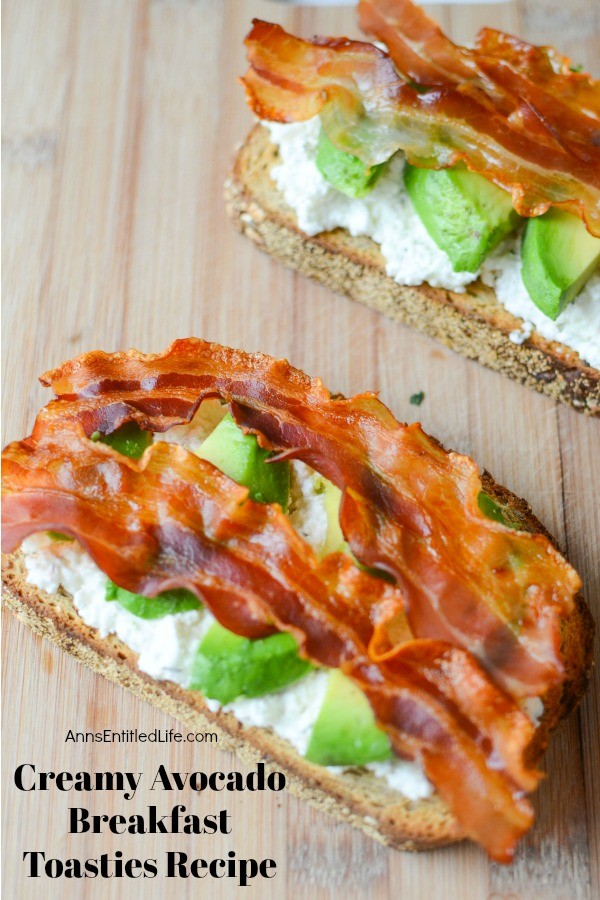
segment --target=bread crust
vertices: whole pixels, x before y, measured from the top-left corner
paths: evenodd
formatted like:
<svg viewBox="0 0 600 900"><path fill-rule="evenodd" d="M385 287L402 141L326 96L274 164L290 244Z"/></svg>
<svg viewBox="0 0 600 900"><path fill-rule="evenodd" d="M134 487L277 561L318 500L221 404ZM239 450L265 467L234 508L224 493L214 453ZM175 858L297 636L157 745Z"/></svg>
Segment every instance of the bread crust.
<svg viewBox="0 0 600 900"><path fill-rule="evenodd" d="M114 635L103 638L79 617L69 594L61 589L56 594L49 594L27 583L22 552L2 556L2 603L37 634L48 639L94 671L123 686L137 696L173 716L193 731L211 730L217 733L219 746L236 752L245 763L252 765L263 759L269 770L284 771L289 791L339 820L358 828L381 843L409 851L432 848L460 840L464 837L458 824L442 800L435 794L430 798L412 801L393 790L383 780L360 768L338 775L307 761L285 740L265 729L245 726L230 712L212 712L198 692L187 690L170 681L156 681L138 668L136 654ZM550 734L564 717L578 704L586 688L592 663L593 619L582 597L577 597L572 614L561 621L561 651L567 677L562 686L548 692L543 699L546 707L529 752L531 762L537 761L546 747ZM553 540L532 513L528 504L495 482L485 471L482 477L484 490L504 506L512 523L526 530L540 532Z"/></svg>
<svg viewBox="0 0 600 900"><path fill-rule="evenodd" d="M600 416L600 371L585 364L574 350L560 343L548 340L535 331L527 341L519 345L510 340L509 333L522 327L522 321L511 314L499 303L493 291L479 280L468 286L463 294L426 285L406 286L397 284L385 271L385 261L377 244L368 237L353 237L344 229L339 228L310 237L300 230L294 212L285 202L269 173L278 160L278 148L270 142L268 130L256 124L236 154L231 173L225 184L226 209L235 226L263 250L286 265L365 305L438 340L459 353L588 415Z"/></svg>

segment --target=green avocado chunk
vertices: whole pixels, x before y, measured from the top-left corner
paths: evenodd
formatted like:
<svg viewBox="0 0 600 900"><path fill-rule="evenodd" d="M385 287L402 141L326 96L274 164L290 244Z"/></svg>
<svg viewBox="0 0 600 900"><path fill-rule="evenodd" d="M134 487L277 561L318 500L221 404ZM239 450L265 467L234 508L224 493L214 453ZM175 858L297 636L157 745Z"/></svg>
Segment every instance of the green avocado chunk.
<svg viewBox="0 0 600 900"><path fill-rule="evenodd" d="M261 503L278 503L285 512L288 504L290 487L290 468L287 462L266 462L272 454L259 446L256 436L251 434L245 435L236 424L231 415L227 414L201 445L198 451L200 457L210 462L239 484L249 488L251 498Z"/></svg>
<svg viewBox="0 0 600 900"><path fill-rule="evenodd" d="M313 667L309 662L300 658L296 641L289 633L279 633L263 638L251 640L234 634L215 621L201 642L193 665L191 688L200 691L206 696L225 704L240 696L255 697L273 692L302 677Z"/></svg>
<svg viewBox="0 0 600 900"><path fill-rule="evenodd" d="M478 495L478 506L481 512L488 518L505 525L511 525L506 519L502 507L494 501L492 497L481 490Z"/></svg>
<svg viewBox="0 0 600 900"><path fill-rule="evenodd" d="M64 533L52 530L48 530L47 534L52 540L58 542L62 542L73 541L74 539L69 536L64 534Z"/></svg>
<svg viewBox="0 0 600 900"><path fill-rule="evenodd" d="M106 586L105 600L109 602L116 601L126 610L140 618L148 620L162 618L167 615L200 608L201 604L194 594L185 589L175 589L166 591L154 597L148 597L130 592L118 586L109 579Z"/></svg>
<svg viewBox="0 0 600 900"><path fill-rule="evenodd" d="M492 249L517 226L520 218L513 208L510 195L480 175L473 173L461 165L439 170L422 168L407 164L404 173L404 182L415 209L432 239L448 256L455 271L475 272Z"/></svg>
<svg viewBox="0 0 600 900"><path fill-rule="evenodd" d="M329 675L328 686L320 712L312 731L306 756L309 761L323 765L359 766L370 762L391 759L392 753L388 735L376 725L374 714L366 697L358 687L339 670L332 670Z"/></svg>
<svg viewBox="0 0 600 900"><path fill-rule="evenodd" d="M478 495L478 506L481 512L488 518L498 522L510 528L519 530L520 524L513 512L511 517L508 513L508 508L500 505L489 495L481 490Z"/></svg>
<svg viewBox="0 0 600 900"><path fill-rule="evenodd" d="M382 173L386 163L382 163L368 167L357 157L336 147L327 137L325 132L321 129L317 147L316 164L319 171L328 182L339 191L353 198L360 198L369 193Z"/></svg>
<svg viewBox="0 0 600 900"><path fill-rule="evenodd" d="M395 583L395 579L385 571L364 565L355 558L342 532L339 515L342 493L340 489L327 479L322 476L317 476L322 486L320 492L324 494L324 503L327 520L327 529L325 541L319 555L323 557L331 553L338 552L345 553L351 557L358 568L384 580L390 583Z"/></svg>
<svg viewBox="0 0 600 900"><path fill-rule="evenodd" d="M600 262L600 238L590 235L581 219L564 211L552 208L543 215L528 220L524 233L522 247L522 278L531 299L540 310L554 321L566 307L577 296Z"/></svg>
<svg viewBox="0 0 600 900"><path fill-rule="evenodd" d="M151 432L142 430L135 422L130 422L123 425L110 434L104 435L97 432L92 435L92 439L97 440L110 446L122 454L132 458L140 458L145 450L152 442L153 437Z"/></svg>
<svg viewBox="0 0 600 900"><path fill-rule="evenodd" d="M322 556L337 552L349 552L348 546L344 538L339 521L339 512L342 493L332 482L322 476L316 476L316 484L319 488L318 492L323 494L324 506L327 518L327 530L324 544L321 551Z"/></svg>

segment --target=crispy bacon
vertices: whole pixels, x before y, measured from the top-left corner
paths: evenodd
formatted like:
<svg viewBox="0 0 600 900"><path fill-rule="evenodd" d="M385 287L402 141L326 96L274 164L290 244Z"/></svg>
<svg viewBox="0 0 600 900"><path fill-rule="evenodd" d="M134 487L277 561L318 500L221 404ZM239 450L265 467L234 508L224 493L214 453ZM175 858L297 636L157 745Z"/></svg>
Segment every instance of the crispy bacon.
<svg viewBox="0 0 600 900"><path fill-rule="evenodd" d="M203 398L219 396L228 402L239 425L258 434L260 442L286 456L302 459L342 489L341 526L355 556L365 564L387 571L397 579L405 597L410 625L416 637L443 640L473 652L495 679L516 697L540 694L563 679L559 645L559 618L570 613L580 582L576 573L543 535L517 531L484 517L477 504L482 482L471 458L445 451L417 425L402 426L373 394L365 393L350 399L333 398L318 379L310 379L284 361L258 354L246 354L196 339L178 340L162 355L145 356L134 351L118 354L88 353L42 376L58 397L39 414L33 437L48 419L73 417L81 421L88 435L95 431L108 432L133 419L145 429L160 432L192 418ZM379 626L375 641L379 654L394 647L393 627Z"/></svg>
<svg viewBox="0 0 600 900"><path fill-rule="evenodd" d="M403 597L396 588L358 569L347 556L341 555L334 572L330 566L322 576L314 552L296 533L278 506L249 501L248 492L207 462L173 443L159 442L150 447L139 463L88 437L77 419L57 416L38 423L35 438L9 445L3 453L3 545L12 551L27 534L54 528L77 538L101 569L113 580L127 589L151 596L174 587L186 587L207 602L225 627L251 638L271 633L275 623L292 631L313 656L325 621L350 601L344 586L350 579L363 602L352 611L353 629L368 643L371 634L370 617L377 621L379 603L387 614L388 609L403 610ZM340 664L354 653L353 637L344 639L343 614L336 634L331 633L321 652L323 665ZM282 620L276 604L286 609L287 619Z"/></svg>
<svg viewBox="0 0 600 900"><path fill-rule="evenodd" d="M494 29L482 29L478 35L475 49L458 46L447 38L436 23L411 0L363 0L359 5L360 24L364 31L385 42L396 66L404 76L425 87L438 84L452 85L461 92L474 92L477 98L506 117L510 126L523 132L533 130L546 145L562 147L576 157L600 166L599 121L600 91L587 74L572 72L569 60L550 48L533 46Z"/></svg>
<svg viewBox="0 0 600 900"><path fill-rule="evenodd" d="M398 755L419 760L467 835L483 844L497 861L510 861L516 841L532 823L532 809L521 794L536 787L540 775L525 763L525 753L533 737L534 727L509 695L496 686L470 653L439 640L406 641L381 663L370 658L368 646L381 612L386 616L402 602L398 589L356 567L345 554L331 554L320 563L308 545L297 535L278 506L254 503L248 493L212 466L180 447L163 441L150 446L139 461L126 458L107 445L90 441L70 401L57 401L50 415L40 416L33 437L11 445L3 452L3 548L12 551L27 534L55 527L78 539L106 574L126 588L151 595L174 586L194 591L225 626L250 637L271 633L274 627L295 634L303 654L320 665L340 667L364 690ZM80 377L85 367L75 363Z"/></svg>
<svg viewBox="0 0 600 900"><path fill-rule="evenodd" d="M575 69L571 64L571 60L557 52L554 48L532 45L513 36L494 29L482 28L476 38L476 52L482 57L499 59L509 63L513 69L521 74L531 83L551 94L578 113L592 118L600 124L600 92L597 81L593 80L589 74Z"/></svg>
<svg viewBox="0 0 600 900"><path fill-rule="evenodd" d="M511 193L514 208L523 216L539 215L555 205L581 217L591 233L600 237L600 156L597 110L600 103L598 84L585 75L568 71L567 60L546 48L536 48L490 30L481 32L478 46L473 50L455 46L411 0L363 0L360 6L362 27L388 44L390 55L369 44L341 39L305 41L291 36L278 26L255 20L246 42L250 67L243 80L251 108L262 118L280 121L301 121L319 114L328 137L341 149L352 152L369 165L381 162L401 148L413 164L438 168L461 162Z"/></svg>
<svg viewBox="0 0 600 900"><path fill-rule="evenodd" d="M445 36L438 24L417 5L407 0L362 0L358 5L359 22L362 30L368 35L374 36L386 45L394 62L401 74L419 84L427 86L440 85L452 85L473 77L474 69L471 58Z"/></svg>

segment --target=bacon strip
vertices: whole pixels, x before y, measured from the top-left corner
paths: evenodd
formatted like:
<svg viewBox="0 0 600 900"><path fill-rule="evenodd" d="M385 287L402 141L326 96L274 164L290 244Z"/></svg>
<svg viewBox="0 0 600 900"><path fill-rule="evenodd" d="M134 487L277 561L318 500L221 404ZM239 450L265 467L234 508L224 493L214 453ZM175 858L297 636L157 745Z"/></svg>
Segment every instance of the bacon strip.
<svg viewBox="0 0 600 900"><path fill-rule="evenodd" d="M311 379L283 361L259 354L247 354L195 339L176 341L163 355L145 356L134 351L116 354L88 353L42 376L60 398L47 406L39 416L33 437L48 419L73 417L81 421L88 435L97 430L108 433L133 418L145 429L160 432L192 418L203 398L219 396L229 402L237 423L259 435L259 440L284 455L300 458L342 489L341 526L356 558L395 576L405 596L409 623L416 637L447 641L474 653L494 678L516 697L540 694L563 679L559 645L559 619L569 613L580 584L578 576L544 536L519 532L485 518L476 504L482 483L472 459L445 451L417 425L402 426L373 394L361 394L351 399L333 398L318 379ZM386 645L385 626L379 626L376 643Z"/></svg>
<svg viewBox="0 0 600 900"><path fill-rule="evenodd" d="M549 94L553 85L542 66L543 55L528 54L521 43L514 51L514 65L508 61L508 43L483 33L481 53L454 46L418 8L406 0L366 0L361 5L362 18L366 28L388 42L393 58L369 44L341 39L304 41L291 36L278 26L256 20L246 40L249 69L243 79L250 107L262 118L280 121L301 121L319 114L328 137L340 148L352 152L369 165L381 162L401 148L411 163L438 168L462 162L512 194L513 207L523 216L539 215L555 205L581 217L591 233L600 237L600 169L593 111L598 88L587 76L560 71L559 100L554 110ZM410 12L406 19L391 15L395 8ZM543 73L533 79L530 72Z"/></svg>
<svg viewBox="0 0 600 900"><path fill-rule="evenodd" d="M279 603L289 611L285 626L313 653L312 640L322 626L321 619L332 616L327 604L346 604L345 595L337 592L351 574L364 601L353 613L356 631L368 642L371 629L370 616L377 620L377 604L402 610L404 604L399 590L357 568L347 556L341 555L336 578L320 576L317 560L309 546L298 536L278 506L249 501L248 492L210 464L175 444L162 442L152 445L139 463L98 442L89 440L77 419L57 416L38 423L35 438L9 445L3 453L3 545L12 551L27 534L54 528L77 538L101 569L121 587L150 596L173 587L186 587L208 603L225 627L249 637L261 637L274 631L274 609ZM340 628L321 652L325 665L340 664L350 654ZM296 626L294 616L299 614L301 626Z"/></svg>
<svg viewBox="0 0 600 900"><path fill-rule="evenodd" d="M174 444L159 442L148 448L139 462L123 456L108 446L88 438L69 401L57 401L50 415L40 415L32 438L8 446L3 453L3 548L11 552L27 534L54 527L77 538L107 575L125 588L151 595L174 586L194 591L225 626L253 638L277 628L295 634L303 654L318 664L342 668L364 690L398 754L421 761L427 775L451 807L467 835L483 844L497 861L512 859L515 843L532 823L532 809L521 793L535 788L540 776L523 761L535 729L507 693L498 688L469 653L439 640L409 641L381 664L369 659L368 644L381 610L398 606L398 589L358 569L345 554L332 554L319 564L310 547L296 534L278 506L258 504L248 499L248 493L206 462ZM83 375L82 359L75 361L78 376Z"/></svg>
<svg viewBox="0 0 600 900"><path fill-rule="evenodd" d="M476 40L476 51L480 56L493 57L509 62L512 68L528 79L529 82L545 90L570 107L575 112L594 119L600 123L600 92L597 81L593 80L589 74L582 71L575 71L571 65L571 60L557 52L554 48L532 45L513 36L491 28L482 28L478 34Z"/></svg>
<svg viewBox="0 0 600 900"><path fill-rule="evenodd" d="M453 85L472 77L475 71L471 57L446 37L437 23L418 6L408 0L361 0L358 5L359 25L366 34L375 37L386 45L395 64L403 75L421 85Z"/></svg>
<svg viewBox="0 0 600 900"><path fill-rule="evenodd" d="M364 31L386 43L395 64L402 74L423 86L452 85L462 92L475 92L476 97L507 117L507 126L524 132L533 130L548 145L562 147L578 158L600 165L599 124L600 92L587 74L571 72L569 59L561 56L551 48L537 47L495 30L483 29L478 35L475 49L463 48L449 40L434 21L411 0L363 0L359 5L359 20Z"/></svg>

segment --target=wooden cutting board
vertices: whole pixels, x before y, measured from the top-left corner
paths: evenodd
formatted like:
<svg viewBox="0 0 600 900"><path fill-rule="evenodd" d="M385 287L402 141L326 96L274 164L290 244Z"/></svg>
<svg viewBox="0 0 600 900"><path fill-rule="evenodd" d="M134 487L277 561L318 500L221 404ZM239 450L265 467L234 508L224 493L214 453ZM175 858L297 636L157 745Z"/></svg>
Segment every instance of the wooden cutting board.
<svg viewBox="0 0 600 900"><path fill-rule="evenodd" d="M352 10L299 10L257 0L7 0L4 4L4 441L28 434L38 407L48 399L35 380L36 375L79 352L94 348L160 350L176 337L191 334L284 357L346 394L373 387L401 420L419 419L447 445L471 454L502 483L531 500L536 513L559 539L582 576L587 598L597 611L600 592L600 425L456 356L446 349L279 267L231 229L223 209L222 186L233 150L252 122L235 77L244 71L242 40L252 16L274 19L298 33L357 34ZM211 745L65 744L67 731L172 728L175 722L85 669L5 615L4 659L4 887L8 898L37 898L232 897L240 890L229 880L26 880L22 852L43 849L49 857L93 857L122 850L124 857L162 858L168 849L213 859L235 850L238 857L275 858L278 875L249 889L250 897L323 898L590 898L599 896L598 682L594 682L581 710L564 725L547 757L548 778L535 799L537 823L509 869L490 864L481 850L467 844L417 856L389 850L286 795L191 795L188 791L161 795L142 788L130 802L109 794L21 793L12 784L17 764L34 763L39 770L144 771L147 784L160 764L173 771L244 769L232 756ZM597 0L520 0L506 4L431 8L453 37L467 41L484 23L513 31L538 43L553 43L598 74L600 11ZM153 802L165 811L178 802L204 814L228 808L234 826L230 836L68 836L67 807L85 805L94 813L137 813ZM426 393L420 409L409 405L410 394Z"/></svg>

